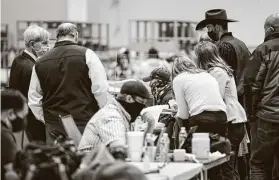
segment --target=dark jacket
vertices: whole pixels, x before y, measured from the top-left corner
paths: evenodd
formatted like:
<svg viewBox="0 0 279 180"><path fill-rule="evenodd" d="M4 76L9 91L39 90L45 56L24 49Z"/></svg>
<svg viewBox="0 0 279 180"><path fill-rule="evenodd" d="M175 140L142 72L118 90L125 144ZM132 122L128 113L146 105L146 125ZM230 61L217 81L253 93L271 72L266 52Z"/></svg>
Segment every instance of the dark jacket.
<svg viewBox="0 0 279 180"><path fill-rule="evenodd" d="M59 124L59 115L64 116L70 114L72 115L77 125L83 125L84 129L87 123L90 119L99 109L97 102L91 90L91 80L89 77L89 70L86 61L86 52L87 48L79 46L73 42L69 41L62 41L56 43L53 49L52 49L35 63L35 68L43 93L43 97L42 104L45 122L48 124ZM63 130L59 132L63 132Z"/></svg>
<svg viewBox="0 0 279 180"><path fill-rule="evenodd" d="M270 122L279 123L279 31L266 37L264 42L257 47L252 54L249 61L245 75L246 94L250 94L249 114Z"/></svg>
<svg viewBox="0 0 279 180"><path fill-rule="evenodd" d="M18 90L27 98L28 98L28 93L32 71L35 61L30 55L23 51L20 55L15 58L12 64L11 68L9 84L9 87ZM45 136L45 128L43 123L37 120L30 109L29 110L27 117L26 117L28 122L27 124L26 131L29 141L34 141L32 140L41 141L45 141L46 137Z"/></svg>
<svg viewBox="0 0 279 180"><path fill-rule="evenodd" d="M13 163L15 159L17 149L16 140L11 129L9 129L7 125L1 121L1 179L4 180L4 176L6 172L4 166L10 163Z"/></svg>
<svg viewBox="0 0 279 180"><path fill-rule="evenodd" d="M12 64L11 68L9 84L9 87L20 91L25 97L28 97L28 90L29 88L32 71L32 69L35 63L35 60L28 54L23 51L20 55L15 58Z"/></svg>
<svg viewBox="0 0 279 180"><path fill-rule="evenodd" d="M229 33L225 33L221 36L220 40L217 44L218 47L220 52L221 57L227 62L229 66L231 66L234 71L234 74L236 82L238 96L240 97L244 95L244 73L247 61L248 61L251 53L245 44L245 43L238 39L233 36L231 32L227 32ZM242 99L239 99L240 103L243 104Z"/></svg>

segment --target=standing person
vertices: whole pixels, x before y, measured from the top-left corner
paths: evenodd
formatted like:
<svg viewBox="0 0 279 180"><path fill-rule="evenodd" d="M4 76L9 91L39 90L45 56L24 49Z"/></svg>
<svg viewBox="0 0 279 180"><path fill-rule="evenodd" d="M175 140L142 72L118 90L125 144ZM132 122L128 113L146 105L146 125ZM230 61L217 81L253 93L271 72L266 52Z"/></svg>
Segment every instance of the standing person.
<svg viewBox="0 0 279 180"><path fill-rule="evenodd" d="M226 62L233 70L236 83L237 87L237 93L239 102L243 105L244 85L243 87L244 79L244 71L246 63L250 57L250 53L245 43L233 36L232 32L228 32L228 22L238 22L232 19L228 19L227 16L226 10L222 9L210 9L205 14L205 19L199 22L196 27L196 30L199 30L205 27L208 29L208 34L211 39L215 41L218 48L221 56Z"/></svg>
<svg viewBox="0 0 279 180"><path fill-rule="evenodd" d="M161 67L163 67L171 71L170 64L169 66L168 62L159 58L159 54L158 50L154 48L150 48L148 52L148 58L147 60L142 62L139 66L139 69L136 75L137 78L141 79L150 75L151 72L155 69Z"/></svg>
<svg viewBox="0 0 279 180"><path fill-rule="evenodd" d="M250 99L251 114L253 118L257 123L257 129L251 133L252 137L252 143L255 139L257 144L252 144L253 148L255 148L250 161L251 171L251 179L263 180L272 179L272 169L275 156L279 157L279 150L275 151L275 147L272 148L276 141L275 139L279 137L279 60L279 12L268 16L264 24L265 34L264 42L257 47L252 54L249 62L247 66L251 67L246 71L245 78L247 81L246 83L249 88L244 88L249 90L248 93L251 92L252 96Z"/></svg>
<svg viewBox="0 0 279 180"><path fill-rule="evenodd" d="M29 101L29 105L35 116L40 120L45 122L47 142L52 142L59 134L66 135L66 133L61 124L59 116L72 115L78 128L82 133L87 123L94 114L107 103L108 97L109 99L107 76L104 68L98 56L91 50L77 45L78 39L78 33L76 25L69 23L63 23L57 27L57 41L53 49L52 49L36 63L33 69L28 96Z"/></svg>
<svg viewBox="0 0 279 180"><path fill-rule="evenodd" d="M220 56L217 48L213 43L209 42L201 42L195 47L195 51L198 58L199 66L209 72L218 82L221 95L226 105L226 109L228 121L228 137L232 146L232 150L236 153L231 157L229 162L222 165L224 177L225 175L227 179L240 179L237 167L238 161L238 155L240 144L243 139L245 135L245 122L247 122L246 114L244 109L238 101L237 96L237 92L234 78L232 69L226 64Z"/></svg>
<svg viewBox="0 0 279 180"><path fill-rule="evenodd" d="M172 73L172 77L173 89L178 108L177 117L182 123L180 124L186 124L187 121L190 127L198 126L196 132L205 132L210 133L217 134L221 136L226 137L227 131L227 123L226 106L221 95L219 91L219 87L218 83L215 78L205 71L201 69L197 68L193 61L186 57L177 57L174 62ZM220 167L216 167L209 172L210 179L218 180L223 178L222 173Z"/></svg>
<svg viewBox="0 0 279 180"><path fill-rule="evenodd" d="M49 46L48 46L50 35L45 29L36 25L32 25L27 28L23 34L25 43L25 50L18 56L14 60L11 67L9 86L11 88L19 90L27 99L28 96L28 91L33 67L38 58L44 55L48 50ZM27 118L27 124L26 133L29 141L41 141L46 142L45 128L44 124L36 119L32 112L33 111L29 111Z"/></svg>
<svg viewBox="0 0 279 180"><path fill-rule="evenodd" d="M28 109L27 100L19 91L8 89L10 90L5 90L1 92L1 179L8 179L7 176L14 176L13 169L13 161L14 161L17 149L16 141L13 132L18 132L24 130L26 123L25 118L28 113Z"/></svg>
<svg viewBox="0 0 279 180"><path fill-rule="evenodd" d="M128 49L124 48L122 48L117 54L116 61L117 59L117 64L114 70L112 76L111 74L111 79L113 80L117 80L117 81L121 80L130 79L133 77L134 73L134 72L131 67L130 63L130 59L129 55L130 53Z"/></svg>
<svg viewBox="0 0 279 180"><path fill-rule="evenodd" d="M222 136L226 136L227 130L226 132L227 124L226 107L220 94L219 89L218 83L215 78L205 71L201 69L197 68L193 61L186 57L178 56L174 62L172 73L172 77L173 89L178 108L177 117L183 121L189 120L190 126L198 126L198 131L204 132L208 132L217 133ZM209 89L205 87L212 87Z"/></svg>

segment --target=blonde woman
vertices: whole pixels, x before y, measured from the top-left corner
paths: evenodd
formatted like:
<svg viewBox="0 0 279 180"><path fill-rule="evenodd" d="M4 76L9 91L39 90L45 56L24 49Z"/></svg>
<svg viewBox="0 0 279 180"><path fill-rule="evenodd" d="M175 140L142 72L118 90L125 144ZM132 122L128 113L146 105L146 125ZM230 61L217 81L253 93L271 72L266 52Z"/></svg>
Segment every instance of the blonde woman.
<svg viewBox="0 0 279 180"><path fill-rule="evenodd" d="M245 122L247 122L246 114L244 109L238 101L236 85L235 82L232 69L230 68L220 56L217 47L213 43L206 41L208 42L200 42L195 48L195 52L198 59L198 63L200 67L208 72L214 77L215 77L218 82L221 95L226 105L227 116L228 120L228 137L231 142L232 146L232 150L235 151L235 155L231 157L230 163L226 163L229 167L226 168L234 169L236 171L234 173L235 179L239 179L239 175L236 169L237 162L237 158L241 141L245 138Z"/></svg>
<svg viewBox="0 0 279 180"><path fill-rule="evenodd" d="M187 57L181 56L177 56L174 60L172 71L172 79L173 89L177 103L178 109L177 117L183 121L188 121L190 126L198 126L197 132L206 132L217 133L222 136L226 136L227 119L226 114L226 107L224 102L219 92L219 88L218 83L215 78L205 71L197 68L193 61Z"/></svg>

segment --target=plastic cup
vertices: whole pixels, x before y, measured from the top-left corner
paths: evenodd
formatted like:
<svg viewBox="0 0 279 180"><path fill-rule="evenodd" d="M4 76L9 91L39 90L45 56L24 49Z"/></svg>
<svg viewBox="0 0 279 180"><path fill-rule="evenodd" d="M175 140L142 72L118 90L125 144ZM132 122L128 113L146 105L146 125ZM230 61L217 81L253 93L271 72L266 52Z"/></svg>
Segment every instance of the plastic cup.
<svg viewBox="0 0 279 180"><path fill-rule="evenodd" d="M128 144L128 148L129 152L136 151L136 152L141 151L142 151L143 145L144 136L144 132L129 131L131 132L127 132Z"/></svg>
<svg viewBox="0 0 279 180"><path fill-rule="evenodd" d="M130 158L132 162L140 162L141 161L142 151L130 151L129 154Z"/></svg>

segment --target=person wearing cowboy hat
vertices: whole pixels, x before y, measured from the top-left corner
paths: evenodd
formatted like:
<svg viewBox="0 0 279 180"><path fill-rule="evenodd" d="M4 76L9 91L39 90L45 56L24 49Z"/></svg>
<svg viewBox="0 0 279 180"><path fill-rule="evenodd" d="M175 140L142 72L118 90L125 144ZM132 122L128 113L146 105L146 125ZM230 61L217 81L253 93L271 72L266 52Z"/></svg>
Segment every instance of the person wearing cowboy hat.
<svg viewBox="0 0 279 180"><path fill-rule="evenodd" d="M212 9L205 12L205 19L199 22L196 27L196 31L206 27L208 31L208 35L211 39L215 41L219 51L220 55L233 70L233 75L236 82L238 99L241 105L244 106L244 71L246 67L246 64L249 59L251 53L247 47L244 42L234 37L232 33L228 31L228 23L237 22L239 21L233 19L229 19L227 16L226 10L222 9ZM226 177L236 179L240 179L238 172L236 168L237 162L236 158L231 158L231 160L223 165L224 173L223 175ZM238 130L238 122L231 121L228 125L228 137L235 137L236 133ZM241 142L242 138L241 140L236 142Z"/></svg>
<svg viewBox="0 0 279 180"><path fill-rule="evenodd" d="M251 126L251 150L252 154L250 163L251 169L251 179L277 179L279 175L279 110L278 112L279 106L279 61L279 13L275 13L268 16L264 24L265 35L264 42L257 47L253 52L249 61L248 62L247 67L251 67L245 72L245 77L248 88L245 88L251 96L249 104L250 115L254 122L253 126ZM277 178L272 178L272 170L275 158L277 161Z"/></svg>
<svg viewBox="0 0 279 180"><path fill-rule="evenodd" d="M244 91L243 80L243 76L245 65L251 54L245 43L238 39L233 36L232 32L228 32L228 23L237 22L239 21L233 19L229 19L227 16L226 10L222 9L212 9L205 12L205 19L199 22L196 27L196 30L200 30L207 27L208 31L208 35L214 42L215 40L217 45L221 56L226 62L234 71L234 76L235 76L238 93L240 103L243 105L244 104L243 99Z"/></svg>

